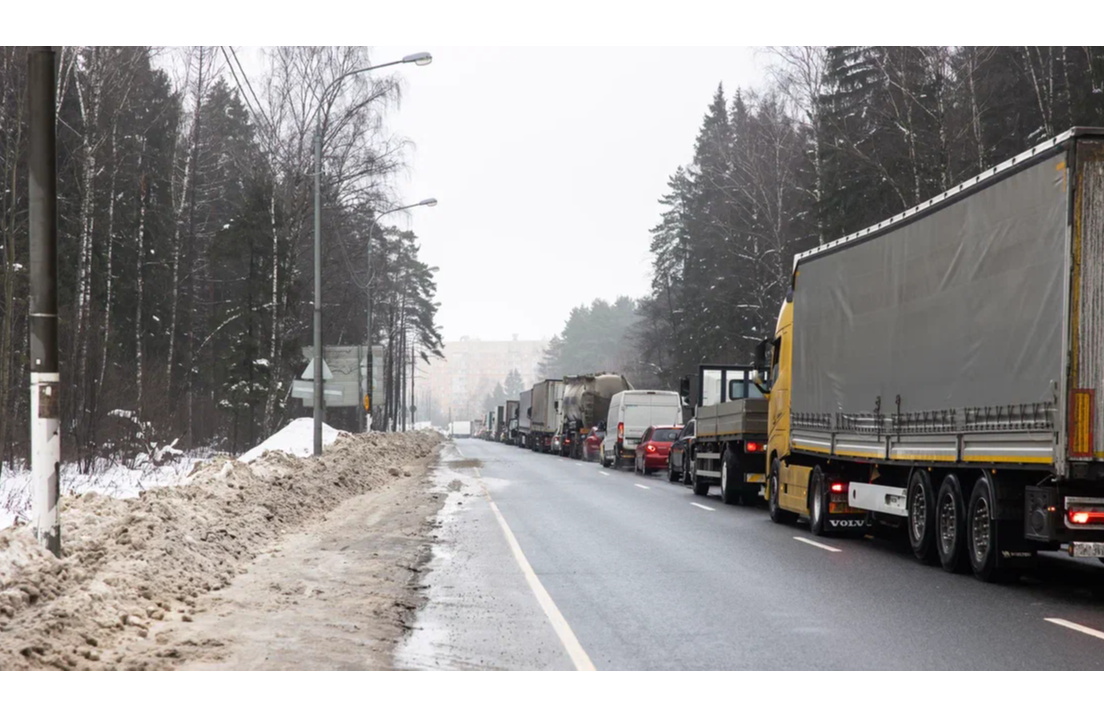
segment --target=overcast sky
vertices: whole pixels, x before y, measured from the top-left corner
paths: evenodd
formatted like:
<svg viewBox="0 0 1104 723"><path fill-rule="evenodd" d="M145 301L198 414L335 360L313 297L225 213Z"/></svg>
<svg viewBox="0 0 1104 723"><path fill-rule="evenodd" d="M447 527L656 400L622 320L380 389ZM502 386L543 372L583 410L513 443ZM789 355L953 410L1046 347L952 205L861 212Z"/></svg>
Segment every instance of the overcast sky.
<svg viewBox="0 0 1104 723"><path fill-rule="evenodd" d="M402 200L409 203L435 195L439 206L415 210L408 220L422 241L422 258L438 268L440 319L447 340L469 335L485 339L536 338L559 333L571 308L594 299L643 295L649 288L649 229L657 223L669 174L690 159L697 130L718 82L730 93L737 87L759 86L764 62L748 48L488 48L376 47L372 60L382 62L424 49L435 56L429 67L401 66L407 82L402 108L389 119L393 130L413 140L409 173L397 181Z"/></svg>

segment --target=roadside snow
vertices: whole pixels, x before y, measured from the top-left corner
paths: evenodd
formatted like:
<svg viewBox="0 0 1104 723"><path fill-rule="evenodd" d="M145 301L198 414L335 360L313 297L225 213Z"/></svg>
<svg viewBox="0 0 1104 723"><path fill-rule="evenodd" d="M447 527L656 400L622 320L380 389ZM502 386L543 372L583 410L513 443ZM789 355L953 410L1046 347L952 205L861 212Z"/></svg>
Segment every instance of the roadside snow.
<svg viewBox="0 0 1104 723"><path fill-rule="evenodd" d="M157 487L171 486L182 483L197 462L207 459L214 454L201 452L186 456L182 455L160 466L152 466L146 463L144 458L136 460L135 468L99 459L89 473L82 473L76 463L65 463L61 469L62 495L76 495L92 492L123 499L137 497L141 491ZM20 466L13 469L0 464L0 530L10 526L18 519L26 522L29 518L32 493L30 468Z"/></svg>
<svg viewBox="0 0 1104 723"><path fill-rule="evenodd" d="M282 535L310 520L327 521L325 516L350 499L374 492L376 512L364 512L364 524L374 525L371 516L409 513L398 507L403 498L384 496L428 465L441 437L432 433L410 432L393 434L341 435L323 460L275 453L253 466L222 458L198 465L185 484L151 490L135 499L119 500L97 493L61 498L64 556L58 560L37 545L28 527L0 531L0 670L41 669L161 669L177 667L181 662L211 660L223 655L232 633L220 628L217 636L193 634L193 618L208 609L207 593L224 589L261 552L271 552ZM382 553L372 573L382 579L380 586L370 579L357 589L373 598L383 591L380 618L393 623L384 633L402 627L413 601L409 592L394 600L388 591L393 588L408 590L412 567L388 555L388 542L373 547ZM288 596L323 592L303 587L298 571L292 568L295 578L285 580ZM414 515L420 524L427 519L424 508ZM333 573L342 574L337 556Z"/></svg>
<svg viewBox="0 0 1104 723"><path fill-rule="evenodd" d="M239 462L248 463L260 457L265 451L280 451L299 457L310 457L313 451L313 417L303 417L292 420L289 424L256 447L250 450L239 457ZM348 434L323 423L323 447L331 445L340 437Z"/></svg>

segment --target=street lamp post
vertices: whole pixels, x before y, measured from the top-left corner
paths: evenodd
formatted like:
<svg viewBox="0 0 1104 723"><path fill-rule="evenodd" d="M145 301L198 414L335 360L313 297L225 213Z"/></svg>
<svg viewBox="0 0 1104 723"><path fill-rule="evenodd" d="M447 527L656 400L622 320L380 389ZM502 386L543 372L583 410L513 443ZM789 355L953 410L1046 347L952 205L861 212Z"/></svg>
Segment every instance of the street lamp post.
<svg viewBox="0 0 1104 723"><path fill-rule="evenodd" d="M422 206L433 207L438 203L436 198L428 198L416 203L390 209L374 216L369 228L367 240L366 255L366 333L367 359L366 390L369 395L372 390L372 359L371 355L372 337L371 257L371 248L372 236L379 219L389 214ZM367 433L368 429L367 417L368 411L366 408L363 419L363 431Z"/></svg>
<svg viewBox="0 0 1104 723"><path fill-rule="evenodd" d="M313 455L319 457L322 453L322 428L323 422L322 333L321 268L321 210L322 120L318 115L329 93L341 82L348 77L395 65L410 63L422 66L432 63L432 56L426 51L405 56L399 60L350 71L339 76L329 83L323 91L311 122L318 118L314 136L315 194L314 213L314 282L313 345L314 392L313 405Z"/></svg>

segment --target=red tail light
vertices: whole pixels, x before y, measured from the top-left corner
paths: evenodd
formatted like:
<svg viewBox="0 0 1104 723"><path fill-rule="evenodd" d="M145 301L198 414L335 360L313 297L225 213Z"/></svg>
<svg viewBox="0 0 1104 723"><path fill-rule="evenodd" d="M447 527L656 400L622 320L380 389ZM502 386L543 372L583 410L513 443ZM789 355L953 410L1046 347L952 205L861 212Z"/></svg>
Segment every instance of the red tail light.
<svg viewBox="0 0 1104 723"><path fill-rule="evenodd" d="M1082 510L1070 510L1068 513L1068 518L1071 524L1080 525L1093 525L1104 524L1104 511Z"/></svg>
<svg viewBox="0 0 1104 723"><path fill-rule="evenodd" d="M752 441L746 442L746 452L757 452L761 451L763 447L760 443Z"/></svg>
<svg viewBox="0 0 1104 723"><path fill-rule="evenodd" d="M619 440L623 439L624 427L624 423L619 421L617 429L617 435Z"/></svg>
<svg viewBox="0 0 1104 723"><path fill-rule="evenodd" d="M846 483L839 482L835 482L830 485L830 491L833 493L842 493L846 491Z"/></svg>
<svg viewBox="0 0 1104 723"><path fill-rule="evenodd" d="M652 444L648 444L647 446L646 444L646 450L651 453L655 453L657 450L656 446Z"/></svg>

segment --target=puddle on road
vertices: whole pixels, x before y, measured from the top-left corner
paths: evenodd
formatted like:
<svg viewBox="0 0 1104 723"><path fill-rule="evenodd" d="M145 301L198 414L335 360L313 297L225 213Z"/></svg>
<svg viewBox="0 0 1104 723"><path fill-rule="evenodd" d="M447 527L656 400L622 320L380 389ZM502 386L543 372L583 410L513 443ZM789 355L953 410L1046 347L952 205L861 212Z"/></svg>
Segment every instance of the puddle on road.
<svg viewBox="0 0 1104 723"><path fill-rule="evenodd" d="M483 465L481 459L461 459L459 460L450 460L445 463L452 469L476 468L481 468Z"/></svg>

